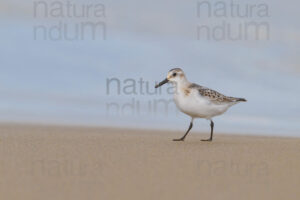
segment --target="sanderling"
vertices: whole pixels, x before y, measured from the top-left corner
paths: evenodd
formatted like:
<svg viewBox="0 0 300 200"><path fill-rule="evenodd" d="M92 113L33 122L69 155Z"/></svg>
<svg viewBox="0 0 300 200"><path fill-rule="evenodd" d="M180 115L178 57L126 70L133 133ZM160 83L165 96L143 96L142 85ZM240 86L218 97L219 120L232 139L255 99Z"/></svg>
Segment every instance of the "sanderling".
<svg viewBox="0 0 300 200"><path fill-rule="evenodd" d="M174 100L177 107L180 111L190 116L191 120L189 127L185 134L181 138L172 140L175 141L183 141L193 126L193 120L196 118L202 118L210 120L210 125L211 129L210 138L201 141L212 141L213 137L214 122L213 122L212 118L219 115L223 114L230 107L240 102L245 102L247 99L226 96L218 92L208 88L198 85L194 83L190 83L187 79L182 69L178 68L174 68L169 71L167 75L167 78L158 84L154 85L156 89L166 83L171 82L175 86L176 90L174 93Z"/></svg>

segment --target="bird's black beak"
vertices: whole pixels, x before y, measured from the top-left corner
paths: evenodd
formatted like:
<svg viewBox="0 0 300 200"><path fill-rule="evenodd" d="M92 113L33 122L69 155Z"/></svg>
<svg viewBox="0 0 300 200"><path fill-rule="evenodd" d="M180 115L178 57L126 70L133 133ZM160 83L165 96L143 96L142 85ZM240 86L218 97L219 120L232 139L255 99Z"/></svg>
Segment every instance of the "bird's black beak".
<svg viewBox="0 0 300 200"><path fill-rule="evenodd" d="M163 85L164 85L164 84L169 82L169 80L167 78L165 79L158 84L155 85L155 88L157 88Z"/></svg>

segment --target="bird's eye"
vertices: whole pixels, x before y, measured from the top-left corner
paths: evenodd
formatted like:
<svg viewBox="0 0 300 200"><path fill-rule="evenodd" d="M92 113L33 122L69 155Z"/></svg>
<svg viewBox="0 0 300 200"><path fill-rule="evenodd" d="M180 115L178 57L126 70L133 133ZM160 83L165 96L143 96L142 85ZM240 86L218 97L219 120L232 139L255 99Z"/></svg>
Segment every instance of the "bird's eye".
<svg viewBox="0 0 300 200"><path fill-rule="evenodd" d="M177 74L178 73L173 73L173 77L175 77Z"/></svg>

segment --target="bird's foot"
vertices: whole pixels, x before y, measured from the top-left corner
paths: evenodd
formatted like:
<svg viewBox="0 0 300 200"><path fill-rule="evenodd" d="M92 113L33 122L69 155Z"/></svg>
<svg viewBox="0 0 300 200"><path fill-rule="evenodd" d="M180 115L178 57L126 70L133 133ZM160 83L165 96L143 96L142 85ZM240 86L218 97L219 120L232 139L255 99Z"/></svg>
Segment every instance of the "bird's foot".
<svg viewBox="0 0 300 200"><path fill-rule="evenodd" d="M203 139L200 141L207 141L211 142L212 140L212 138L208 138L210 139Z"/></svg>
<svg viewBox="0 0 300 200"><path fill-rule="evenodd" d="M173 139L173 141L184 141L184 138L180 138L178 139Z"/></svg>

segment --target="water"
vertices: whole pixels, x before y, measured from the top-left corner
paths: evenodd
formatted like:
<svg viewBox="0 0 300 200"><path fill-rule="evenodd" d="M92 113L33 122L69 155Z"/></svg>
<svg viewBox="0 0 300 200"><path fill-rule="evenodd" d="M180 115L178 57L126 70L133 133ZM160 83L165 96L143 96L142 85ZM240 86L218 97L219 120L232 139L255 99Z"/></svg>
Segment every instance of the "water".
<svg viewBox="0 0 300 200"><path fill-rule="evenodd" d="M289 136L300 136L300 116L299 112L300 102L299 56L300 28L297 22L298 13L291 7L288 15L280 16L281 3L268 4L270 11L270 16L266 18L255 18L239 19L225 18L228 23L242 22L246 20L267 21L271 27L270 40L255 41L251 40L232 41L228 40L224 41L197 40L196 26L203 23L202 18L197 18L195 3L158 3L146 4L131 0L125 5L121 2L102 2L105 6L105 16L100 20L106 24L106 39L100 38L96 40L89 38L73 41L62 39L58 41L40 39L34 40L34 26L42 25L48 28L59 22L57 18L33 18L33 6L15 1L3 3L3 5L18 5L19 12L5 11L0 22L1 61L0 88L0 121L5 122L34 122L107 126L130 127L160 129L185 130L189 123L189 118L177 111L173 103L168 101L173 98L168 90L171 86L165 86L155 95L154 82L163 80L168 70L175 67L182 67L190 81L215 89L227 95L247 98L248 102L239 104L231 108L226 114L215 119L216 132ZM209 122L205 120L197 120L194 129L209 132ZM85 20L87 18L73 19L64 17L58 19L70 25ZM211 26L223 19L215 18L208 18L207 24ZM113 78L119 79L109 85L107 81ZM288 22L283 25L281 16ZM289 3L299 4L296 0ZM82 1L75 1L78 5Z"/></svg>

